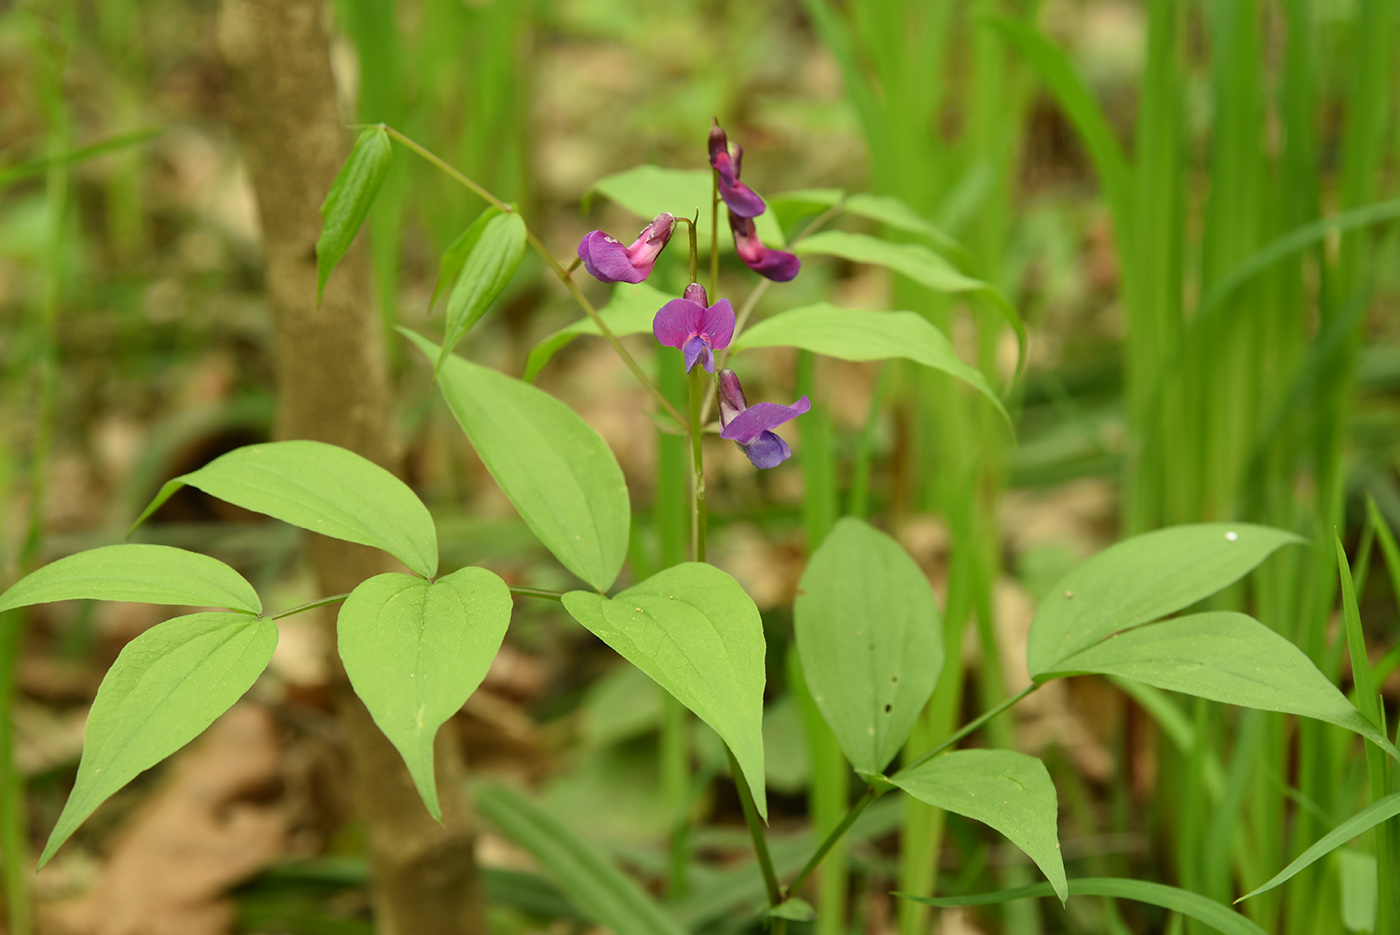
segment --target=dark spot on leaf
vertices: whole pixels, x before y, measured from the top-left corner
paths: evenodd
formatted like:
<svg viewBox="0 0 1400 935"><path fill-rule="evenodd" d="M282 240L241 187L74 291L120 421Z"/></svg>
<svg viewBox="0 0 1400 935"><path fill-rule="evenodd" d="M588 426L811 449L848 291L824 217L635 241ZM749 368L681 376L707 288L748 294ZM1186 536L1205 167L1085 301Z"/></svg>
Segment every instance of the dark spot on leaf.
<svg viewBox="0 0 1400 935"><path fill-rule="evenodd" d="M884 707L884 711L887 715L892 712L892 705L888 703Z"/></svg>

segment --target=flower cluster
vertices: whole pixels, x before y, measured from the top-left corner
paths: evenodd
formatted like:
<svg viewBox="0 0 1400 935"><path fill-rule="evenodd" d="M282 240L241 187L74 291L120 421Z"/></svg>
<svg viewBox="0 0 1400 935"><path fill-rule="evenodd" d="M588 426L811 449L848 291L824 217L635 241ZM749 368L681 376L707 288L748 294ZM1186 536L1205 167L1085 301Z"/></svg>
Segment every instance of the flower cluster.
<svg viewBox="0 0 1400 935"><path fill-rule="evenodd" d="M793 254L764 247L757 234L753 218L765 212L767 206L760 197L739 180L742 160L742 147L737 144L730 146L724 131L716 122L710 131L708 145L710 163L717 176L719 193L727 208L729 223L734 236L736 251L742 261L751 269L768 279L779 282L791 281L800 270L800 260Z"/></svg>
<svg viewBox="0 0 1400 935"><path fill-rule="evenodd" d="M740 180L743 148L729 145L726 135L716 122L708 137L709 158L720 198L724 201L738 256L749 268L772 281L785 282L795 278L801 266L794 254L766 248L758 236L753 218L767 210L764 200ZM714 352L730 346L736 325L735 311L727 298L710 305L706 291L698 282L689 284L680 298L666 302L653 319L653 334L660 344L682 350L687 374L699 363L706 373L714 373L717 364ZM722 438L735 441L757 468L772 468L792 457L791 449L772 429L810 410L806 395L789 407L767 402L748 406L736 373L727 369L718 374L718 396ZM605 283L640 283L652 273L657 259L674 232L676 219L670 212L658 215L628 247L599 229L585 235L577 252L588 274ZM692 231L692 269L694 265L694 244Z"/></svg>

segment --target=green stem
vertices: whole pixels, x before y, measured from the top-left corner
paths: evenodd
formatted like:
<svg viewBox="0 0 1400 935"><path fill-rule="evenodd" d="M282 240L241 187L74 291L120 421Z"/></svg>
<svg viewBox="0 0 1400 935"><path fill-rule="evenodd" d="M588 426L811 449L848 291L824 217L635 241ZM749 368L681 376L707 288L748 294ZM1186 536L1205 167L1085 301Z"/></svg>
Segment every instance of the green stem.
<svg viewBox="0 0 1400 935"><path fill-rule="evenodd" d="M870 804L884 792L868 786L865 792L851 807L840 823L823 840L805 866L801 869L788 888L789 892L796 893L820 864L827 854L852 826Z"/></svg>
<svg viewBox="0 0 1400 935"><path fill-rule="evenodd" d="M710 273L710 291L711 297L718 297L718 273L719 269L718 246L719 239L718 228L718 208L720 200L717 173L712 169L711 242Z"/></svg>
<svg viewBox="0 0 1400 935"><path fill-rule="evenodd" d="M957 731L901 769L897 775L907 773L948 749L998 715L1011 707L1038 689L1041 683L1033 683L1019 693L1006 699L995 707L977 718Z"/></svg>
<svg viewBox="0 0 1400 935"><path fill-rule="evenodd" d="M681 217L676 221L686 223L688 227L689 257L690 282L698 284L698 237L696 227L696 223L698 219L698 208L694 219Z"/></svg>
<svg viewBox="0 0 1400 935"><path fill-rule="evenodd" d="M526 225L527 240L565 286L578 304L638 381L676 422L683 425L685 420L625 348L581 290L570 274L576 263L566 270L541 242L533 231ZM392 127L380 123L385 132L481 197L502 213L516 213L515 208L501 200L432 152Z"/></svg>
<svg viewBox="0 0 1400 935"><path fill-rule="evenodd" d="M529 587L511 585L507 587L513 595L527 596L554 601L562 601L563 593L551 590Z"/></svg>
<svg viewBox="0 0 1400 935"><path fill-rule="evenodd" d="M703 470L703 430L702 405L706 392L706 374L698 362L689 374L689 418L691 445L691 502L692 534L691 543L692 561L706 562L707 523L705 482Z"/></svg>
<svg viewBox="0 0 1400 935"><path fill-rule="evenodd" d="M753 843L763 878L770 907L779 906L784 899L783 891L778 882L769 851L763 826L745 776L733 754L726 745L726 752L741 805Z"/></svg>
<svg viewBox="0 0 1400 935"><path fill-rule="evenodd" d="M294 607L271 616L273 620L280 619L309 610L345 600L351 595L347 592L314 600Z"/></svg>

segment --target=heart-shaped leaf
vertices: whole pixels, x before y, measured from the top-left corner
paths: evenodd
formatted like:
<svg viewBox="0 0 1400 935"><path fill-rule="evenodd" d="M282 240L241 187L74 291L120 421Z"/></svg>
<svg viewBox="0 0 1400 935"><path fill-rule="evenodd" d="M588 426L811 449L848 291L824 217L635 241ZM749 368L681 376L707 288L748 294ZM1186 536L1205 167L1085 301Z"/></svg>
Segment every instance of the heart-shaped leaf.
<svg viewBox="0 0 1400 935"><path fill-rule="evenodd" d="M450 355L438 375L442 395L489 472L534 534L567 569L601 592L610 586L622 567L630 534L630 506L625 480L615 457L601 437L564 403L530 384ZM432 362L440 354L437 344L401 328Z"/></svg>
<svg viewBox="0 0 1400 935"><path fill-rule="evenodd" d="M922 802L983 822L1003 834L1035 861L1050 882L1063 904L1069 892L1058 841L1056 790L1041 760L1009 750L957 750L934 758L911 770L898 772L890 781Z"/></svg>
<svg viewBox="0 0 1400 935"><path fill-rule="evenodd" d="M441 815L435 783L433 744L439 727L461 707L481 682L500 647L510 619L512 600L506 584L490 570L471 567L449 574L432 583L405 574L380 574L361 583L343 603L338 616L338 649L355 692L362 699L377 724L403 756L428 811L440 821Z"/></svg>
<svg viewBox="0 0 1400 935"><path fill-rule="evenodd" d="M579 590L563 595L564 606L575 619L663 687L716 731L729 747L740 765L761 815L766 819L762 717L766 646L759 612L751 599L731 576L710 564L686 562L663 571L611 598Z"/></svg>
<svg viewBox="0 0 1400 935"><path fill-rule="evenodd" d="M425 578L436 574L438 559L436 532L430 513L411 489L389 471L346 449L316 441L292 440L247 446L224 454L199 469L168 481L133 525L139 525L183 485L190 485L220 499L323 535L383 549Z"/></svg>
<svg viewBox="0 0 1400 935"><path fill-rule="evenodd" d="M1400 755L1381 731L1358 711L1301 650L1282 636L1248 615L1234 612L1208 612L1170 619L1125 631L1062 660L1040 678L1087 673L1116 676L1225 703L1319 719L1361 734L1400 759Z"/></svg>
<svg viewBox="0 0 1400 935"><path fill-rule="evenodd" d="M893 539L858 519L848 517L837 522L812 557L802 577L794 608L794 624L797 648L808 690L853 767L862 774L879 774L900 749L936 685L943 662L942 623L929 582L914 560Z"/></svg>
<svg viewBox="0 0 1400 935"><path fill-rule="evenodd" d="M248 690L269 662L277 644L278 630L271 619L234 613L202 613L174 618L151 628L126 645L102 681L87 720L83 752L74 787L40 857L42 867L75 830L101 803L138 775L193 740Z"/></svg>
<svg viewBox="0 0 1400 935"><path fill-rule="evenodd" d="M0 595L0 612L19 607L60 600L83 599L142 602L168 605L222 607L257 614L261 612L260 601L252 586L234 569L212 557L164 545L128 543L96 548L56 560L21 579Z"/></svg>
<svg viewBox="0 0 1400 935"><path fill-rule="evenodd" d="M1037 680L1067 658L1114 633L1153 621L1192 605L1240 579L1281 546L1305 541L1290 532L1257 525L1214 523L1176 526L1139 535L1118 543L1075 566L1052 589L1039 606L1030 631L1027 653L1029 672Z"/></svg>

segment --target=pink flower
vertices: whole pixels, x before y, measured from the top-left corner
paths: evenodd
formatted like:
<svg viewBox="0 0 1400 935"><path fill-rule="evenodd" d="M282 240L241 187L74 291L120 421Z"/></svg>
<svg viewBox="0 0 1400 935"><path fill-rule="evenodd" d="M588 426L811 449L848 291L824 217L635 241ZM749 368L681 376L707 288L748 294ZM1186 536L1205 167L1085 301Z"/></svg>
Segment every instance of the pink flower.
<svg viewBox="0 0 1400 935"><path fill-rule="evenodd" d="M747 405L740 383L734 371L726 369L720 372L718 379L718 395L722 428L721 437L735 441L749 458L756 468L763 469L775 467L791 457L791 448L772 429L809 411L810 403L805 394L790 407L768 402L759 403L751 407Z"/></svg>
<svg viewBox="0 0 1400 935"><path fill-rule="evenodd" d="M651 274L657 258L668 242L674 230L675 218L670 212L663 212L650 223L630 246L624 247L619 241L603 232L596 230L585 235L578 248L578 254L588 272L597 279L606 283L622 282L640 283Z"/></svg>
<svg viewBox="0 0 1400 935"><path fill-rule="evenodd" d="M743 148L736 144L731 152L725 132L716 122L710 131L708 145L710 162L717 175L720 195L730 212L741 217L749 218L763 214L767 206L762 199L746 185L739 181Z"/></svg>
<svg viewBox="0 0 1400 935"><path fill-rule="evenodd" d="M753 219L739 216L730 211L729 221L734 236L736 251L742 261L754 271L773 281L786 282L794 278L800 270L800 260L794 254L765 247L758 237Z"/></svg>
<svg viewBox="0 0 1400 935"><path fill-rule="evenodd" d="M654 319L653 330L656 339L663 345L682 349L688 373L703 354L705 371L713 374L715 365L714 350L726 348L732 339L735 323L735 314L729 300L721 299L712 306L706 306L707 298L704 288L697 283L691 283L685 290L682 298L667 302L658 312Z"/></svg>

